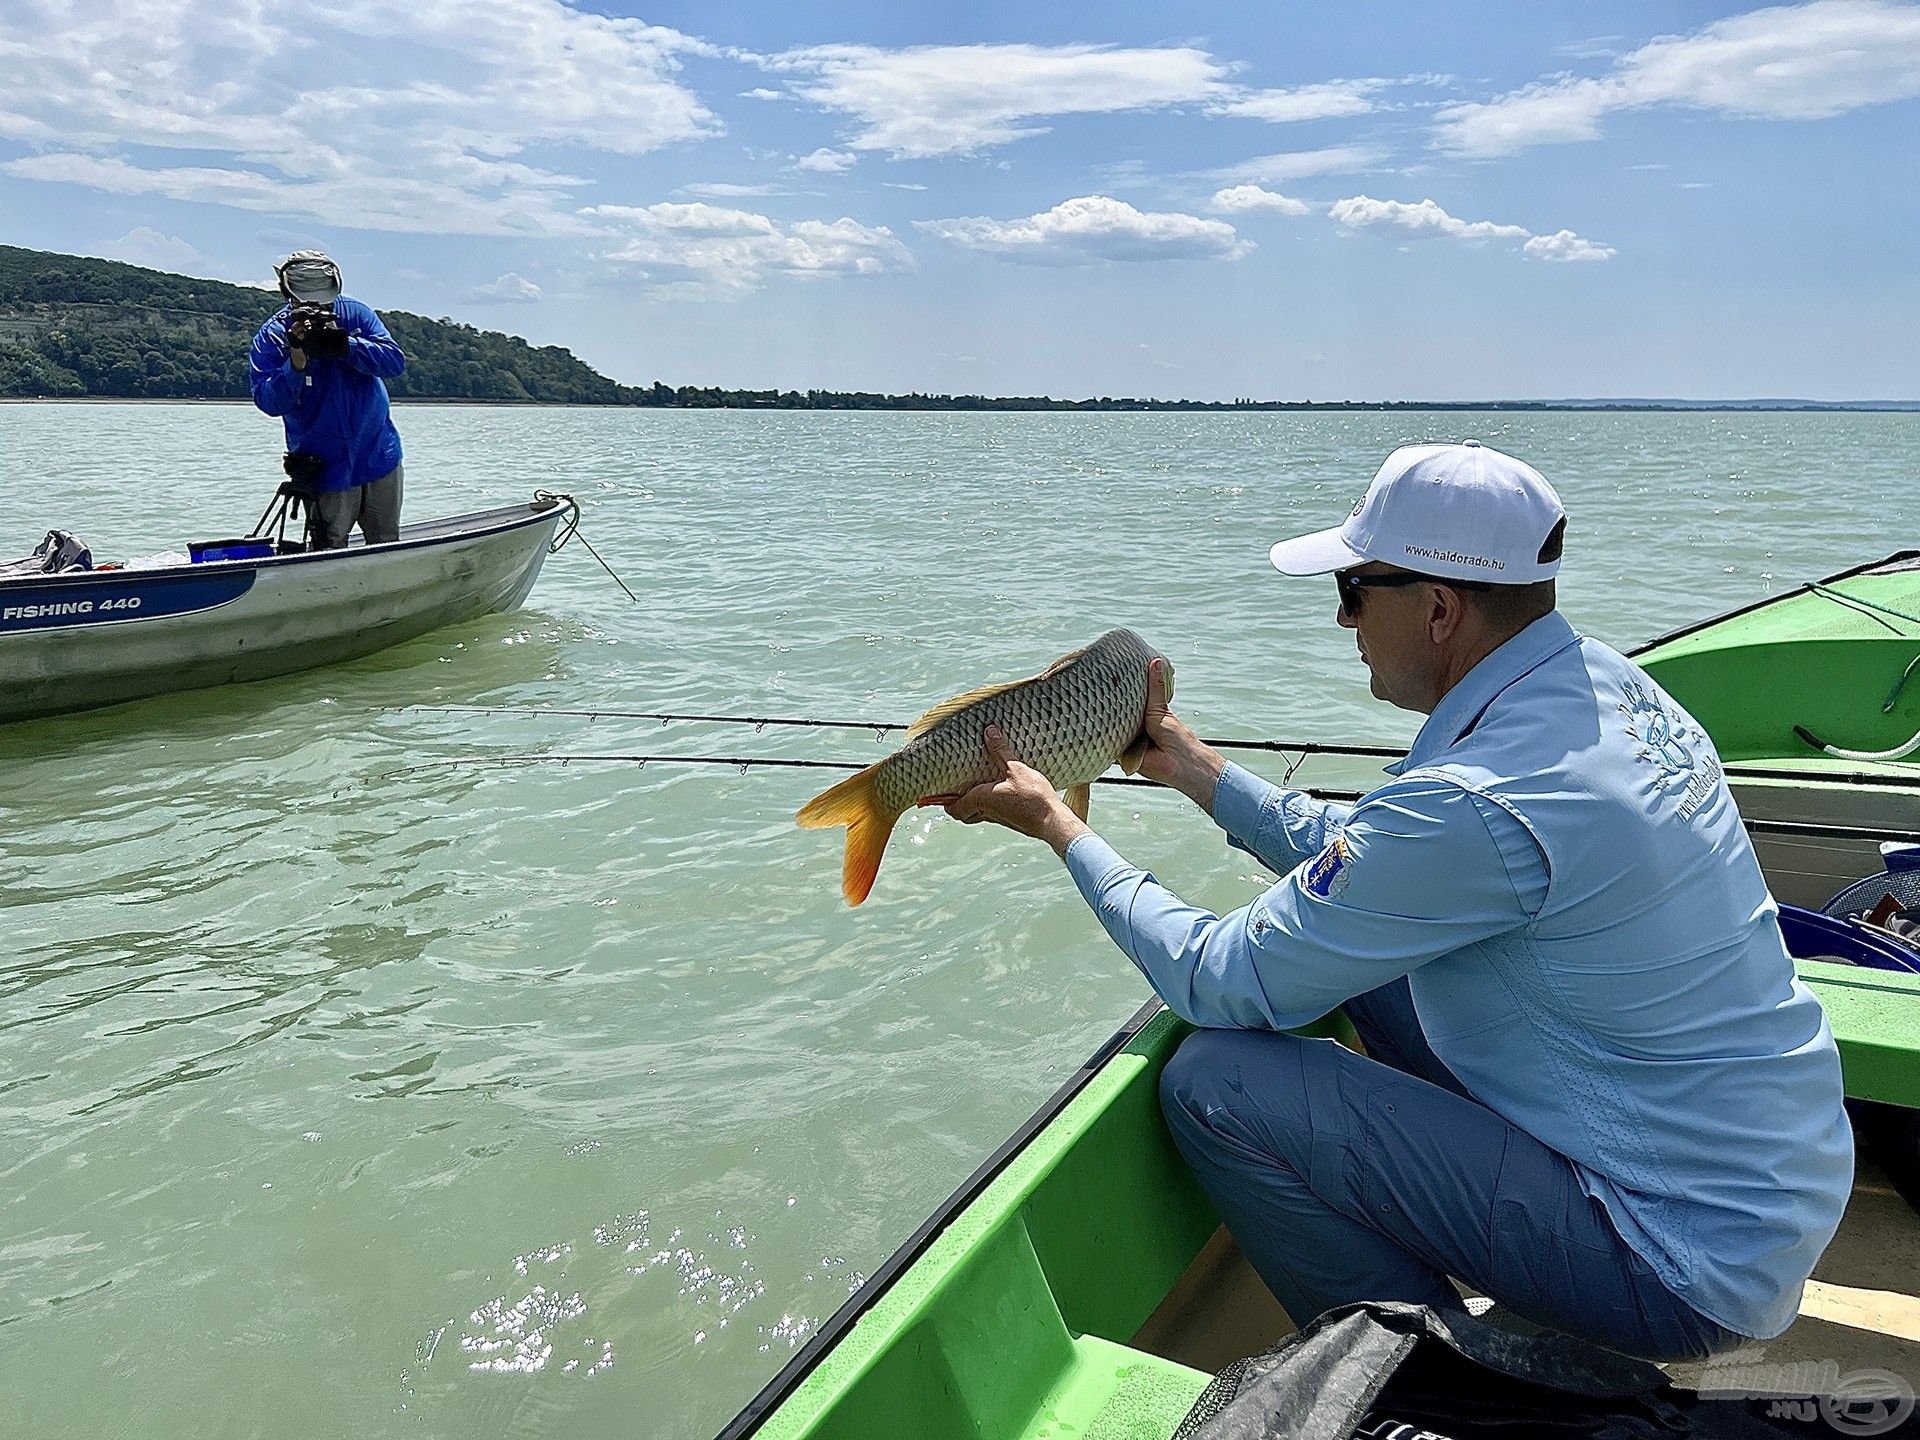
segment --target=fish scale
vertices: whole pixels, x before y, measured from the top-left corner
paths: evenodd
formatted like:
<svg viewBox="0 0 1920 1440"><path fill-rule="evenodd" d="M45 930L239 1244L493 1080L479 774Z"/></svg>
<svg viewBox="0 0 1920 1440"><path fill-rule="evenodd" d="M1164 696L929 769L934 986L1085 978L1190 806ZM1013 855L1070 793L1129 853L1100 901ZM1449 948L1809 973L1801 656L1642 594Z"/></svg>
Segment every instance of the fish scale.
<svg viewBox="0 0 1920 1440"><path fill-rule="evenodd" d="M1086 786L1139 741L1147 697L1147 666L1161 655L1130 629L1115 629L1027 680L971 691L937 706L915 723L899 751L811 800L796 817L802 827L848 826L842 888L851 903L860 904L870 889L889 835L900 814L928 797L956 795L996 777L997 766L984 747L983 731L997 724L1014 754L1063 790Z"/></svg>

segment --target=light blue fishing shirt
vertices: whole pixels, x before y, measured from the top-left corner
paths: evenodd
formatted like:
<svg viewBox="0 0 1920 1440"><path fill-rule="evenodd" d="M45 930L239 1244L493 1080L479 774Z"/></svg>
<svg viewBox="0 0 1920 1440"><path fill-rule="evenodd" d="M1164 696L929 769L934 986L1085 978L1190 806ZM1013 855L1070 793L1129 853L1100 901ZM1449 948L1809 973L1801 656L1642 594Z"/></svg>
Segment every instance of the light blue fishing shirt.
<svg viewBox="0 0 1920 1440"><path fill-rule="evenodd" d="M1312 1021L1347 999L1407 975L1421 1025L1434 1050L1478 1101L1572 1160L1625 1239L1671 1290L1724 1328L1768 1339L1792 1323L1806 1278L1835 1231L1850 1191L1853 1155L1837 1048L1817 999L1797 978L1765 883L1708 736L1678 704L1621 654L1576 632L1556 611L1506 641L1442 698L1389 782L1350 806L1319 802L1228 765L1212 806L1229 839L1285 878L1252 904L1221 918L1187 905L1092 834L1074 840L1065 859L1084 898L1171 1009L1200 1027L1287 1029Z"/></svg>

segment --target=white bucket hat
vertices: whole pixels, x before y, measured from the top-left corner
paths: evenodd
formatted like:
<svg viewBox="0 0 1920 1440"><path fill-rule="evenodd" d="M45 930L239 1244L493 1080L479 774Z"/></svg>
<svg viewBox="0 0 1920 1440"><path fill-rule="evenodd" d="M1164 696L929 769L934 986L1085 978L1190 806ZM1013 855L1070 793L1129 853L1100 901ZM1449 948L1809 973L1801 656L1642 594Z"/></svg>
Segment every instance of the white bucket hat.
<svg viewBox="0 0 1920 1440"><path fill-rule="evenodd" d="M1559 546L1550 542L1565 519L1564 507L1548 482L1528 464L1473 440L1461 443L1407 446L1393 451L1343 525L1272 545L1269 558L1276 569L1290 576L1319 575L1374 561L1436 577L1500 584L1525 584L1554 578L1560 566Z"/></svg>

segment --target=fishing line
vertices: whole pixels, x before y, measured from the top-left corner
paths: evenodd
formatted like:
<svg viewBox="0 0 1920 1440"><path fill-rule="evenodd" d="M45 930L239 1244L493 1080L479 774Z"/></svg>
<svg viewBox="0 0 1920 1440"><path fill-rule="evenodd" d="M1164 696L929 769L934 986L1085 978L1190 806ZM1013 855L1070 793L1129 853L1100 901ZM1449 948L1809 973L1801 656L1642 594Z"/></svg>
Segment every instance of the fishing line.
<svg viewBox="0 0 1920 1440"><path fill-rule="evenodd" d="M557 554L572 539L577 537L590 554L635 604L641 603L631 590L599 553L581 530L582 510L571 494L537 489L534 496L536 501L549 500L567 505L571 512L570 519L548 544L548 554Z"/></svg>
<svg viewBox="0 0 1920 1440"><path fill-rule="evenodd" d="M800 717L771 717L575 708L438 705L415 705L398 708L404 711L504 714L528 716L557 715L597 719L610 718L655 720L661 723L691 722L751 725L758 729L768 727L800 727L874 732L876 737L910 728L900 723ZM1391 747L1330 745L1317 743L1248 739L1202 739L1202 743L1215 748L1289 754L1376 758L1400 758L1405 751Z"/></svg>

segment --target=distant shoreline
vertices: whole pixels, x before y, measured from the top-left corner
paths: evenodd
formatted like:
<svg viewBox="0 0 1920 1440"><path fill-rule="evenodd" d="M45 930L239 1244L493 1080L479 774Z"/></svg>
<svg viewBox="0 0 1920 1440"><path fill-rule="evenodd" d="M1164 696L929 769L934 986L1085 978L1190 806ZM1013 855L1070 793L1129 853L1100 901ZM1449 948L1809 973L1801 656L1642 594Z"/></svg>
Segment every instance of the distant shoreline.
<svg viewBox="0 0 1920 1440"><path fill-rule="evenodd" d="M1156 401L1150 405L1067 402L1044 408L1020 404L846 406L703 405L661 405L408 396L392 398L392 405L399 408L430 405L494 408L565 409L653 413L731 411L790 415L798 413L1035 414L1264 414L1307 412L1382 412L1415 411L1582 413L1834 413L1920 414L1920 401L1793 401L1771 402L1715 401L1350 401L1253 403ZM173 405L253 407L250 400L240 397L156 397L64 396L56 397L0 397L0 405Z"/></svg>

